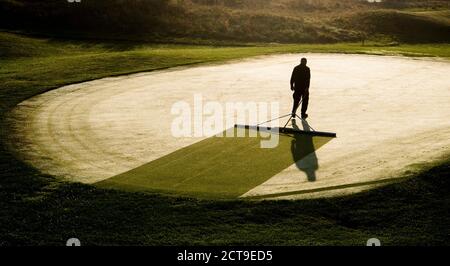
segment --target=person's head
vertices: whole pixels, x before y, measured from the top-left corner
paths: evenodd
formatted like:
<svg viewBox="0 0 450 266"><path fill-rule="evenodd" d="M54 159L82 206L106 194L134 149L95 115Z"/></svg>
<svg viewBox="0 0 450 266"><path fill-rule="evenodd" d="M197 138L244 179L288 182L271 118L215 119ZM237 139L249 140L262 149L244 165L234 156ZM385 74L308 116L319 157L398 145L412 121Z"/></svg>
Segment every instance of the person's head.
<svg viewBox="0 0 450 266"><path fill-rule="evenodd" d="M307 59L306 58L302 58L301 61L301 65L306 65L307 63Z"/></svg>

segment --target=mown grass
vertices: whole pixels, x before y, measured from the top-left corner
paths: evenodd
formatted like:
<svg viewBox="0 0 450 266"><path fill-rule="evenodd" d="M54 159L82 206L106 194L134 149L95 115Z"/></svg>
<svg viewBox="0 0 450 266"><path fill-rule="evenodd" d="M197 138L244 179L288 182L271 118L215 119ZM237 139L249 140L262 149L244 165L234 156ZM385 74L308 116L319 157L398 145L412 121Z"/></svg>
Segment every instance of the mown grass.
<svg viewBox="0 0 450 266"><path fill-rule="evenodd" d="M131 170L94 184L103 188L114 188L133 191L158 191L199 198L216 199L235 199L257 186L263 183L278 173L299 161L333 139L329 137L314 136L297 133L280 133L277 147L272 149L261 149L261 141L266 139L260 136L257 137L212 137L183 148L167 155ZM232 132L234 136L238 136L238 128L227 132ZM249 136L251 130L246 130L240 133ZM227 131L222 133L225 136Z"/></svg>
<svg viewBox="0 0 450 266"><path fill-rule="evenodd" d="M170 197L147 193L132 193L101 189L92 186L66 182L45 175L15 159L2 142L0 151L0 245L63 245L69 237L78 237L86 245L217 245L363 245L369 237L379 237L385 245L448 245L450 196L449 189L450 162L446 160L439 165L425 165L418 167L417 171L406 173L410 178L406 181L352 196L329 199L294 201L260 202L235 200L231 201L216 201L200 200L181 197ZM91 43L37 39L1 33L0 86L1 140L5 139L9 130L3 123L4 115L20 101L42 92L65 84L108 76L141 71L147 71L182 65L217 62L267 54L293 52L338 52L396 54L450 57L448 45L414 45L386 47L375 44L363 47L357 44L317 45L268 45L236 47L189 46L179 45L145 45L133 43Z"/></svg>
<svg viewBox="0 0 450 266"><path fill-rule="evenodd" d="M147 44L128 42L111 43L99 42L63 41L56 39L42 39L30 38L8 33L0 33L0 79L1 83L0 102L1 110L6 111L19 102L29 97L62 85L109 76L145 71L149 71L171 67L204 63L214 63L247 57L283 53L307 53L314 52L349 53L391 55L450 57L450 44L440 44L388 46L377 43L368 43L363 46L358 43L324 44L289 44L283 45L275 44L271 45L257 44L241 46L227 47L222 46Z"/></svg>

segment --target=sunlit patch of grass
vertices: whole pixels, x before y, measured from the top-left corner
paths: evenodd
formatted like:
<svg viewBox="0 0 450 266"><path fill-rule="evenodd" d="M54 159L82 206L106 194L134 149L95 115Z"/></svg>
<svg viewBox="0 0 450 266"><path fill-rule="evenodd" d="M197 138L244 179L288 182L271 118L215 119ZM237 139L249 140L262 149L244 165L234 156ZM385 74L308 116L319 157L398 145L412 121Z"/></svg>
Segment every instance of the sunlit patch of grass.
<svg viewBox="0 0 450 266"><path fill-rule="evenodd" d="M251 138L248 128L244 133L246 137L212 137L196 143L122 174L110 178L95 184L101 187L124 189L134 191L157 191L204 198L237 198L308 155L314 152L333 138L308 135L300 133L275 133L278 139L276 147L269 149L261 149L260 145L264 138L257 134ZM236 127L233 132L233 136L238 136Z"/></svg>

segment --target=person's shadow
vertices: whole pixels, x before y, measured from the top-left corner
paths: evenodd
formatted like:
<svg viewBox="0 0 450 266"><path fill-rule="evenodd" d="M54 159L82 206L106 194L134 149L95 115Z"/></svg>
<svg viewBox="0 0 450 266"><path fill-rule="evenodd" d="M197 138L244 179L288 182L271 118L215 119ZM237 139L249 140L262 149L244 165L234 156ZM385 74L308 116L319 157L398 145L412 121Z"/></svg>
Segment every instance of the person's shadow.
<svg viewBox="0 0 450 266"><path fill-rule="evenodd" d="M313 140L313 136L304 134L294 134L293 138L291 142L291 150L294 161L298 169L306 173L308 181L312 182L316 181L316 171L319 167L314 145ZM302 120L303 131L311 131L311 128L306 120ZM298 126L295 119L292 119L292 125L293 129L301 130Z"/></svg>

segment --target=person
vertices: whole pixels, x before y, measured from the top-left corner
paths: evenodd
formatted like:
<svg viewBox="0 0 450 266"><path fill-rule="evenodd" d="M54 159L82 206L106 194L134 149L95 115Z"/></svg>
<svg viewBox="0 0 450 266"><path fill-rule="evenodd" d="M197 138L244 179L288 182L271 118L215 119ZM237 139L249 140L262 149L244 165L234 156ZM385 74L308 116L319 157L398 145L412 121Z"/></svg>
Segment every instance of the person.
<svg viewBox="0 0 450 266"><path fill-rule="evenodd" d="M296 66L293 71L290 82L291 90L294 91L293 97L294 101L292 112L292 117L295 118L297 110L299 106L301 100L303 100L302 105L301 111L301 115L302 119L305 119L309 116L306 112L308 107L309 99L309 94L310 80L311 76L309 67L307 67L307 59L302 57L300 65Z"/></svg>

